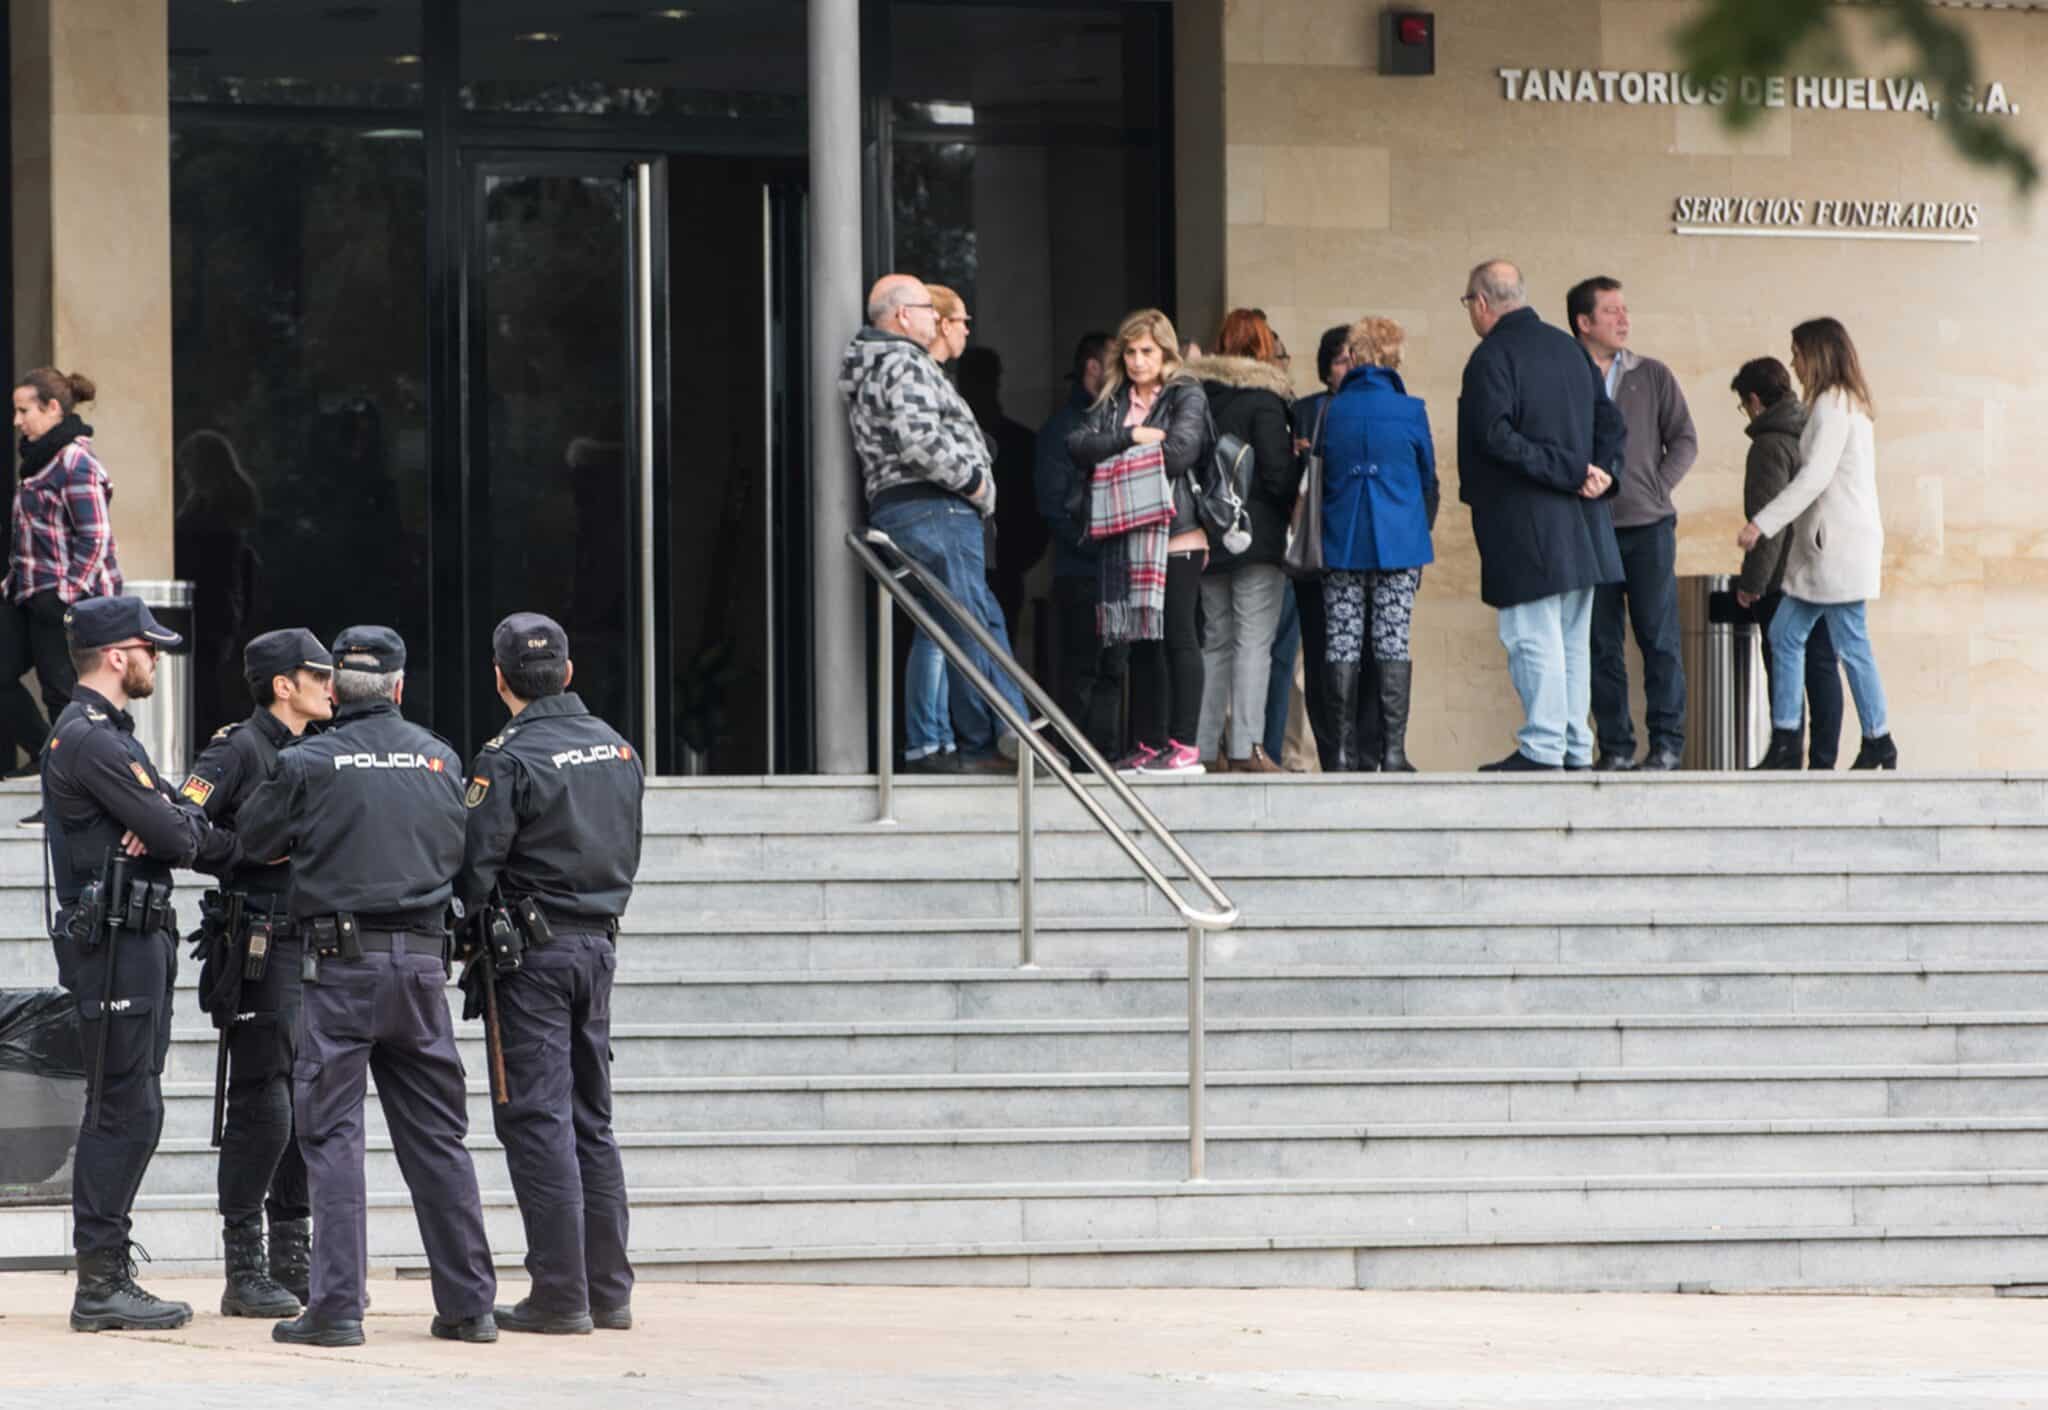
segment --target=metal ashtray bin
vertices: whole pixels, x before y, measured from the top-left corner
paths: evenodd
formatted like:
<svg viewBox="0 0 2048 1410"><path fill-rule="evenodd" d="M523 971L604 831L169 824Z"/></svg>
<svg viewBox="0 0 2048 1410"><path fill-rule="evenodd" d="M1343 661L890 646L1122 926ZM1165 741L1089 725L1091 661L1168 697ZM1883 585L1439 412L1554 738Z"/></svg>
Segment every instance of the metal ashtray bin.
<svg viewBox="0 0 2048 1410"><path fill-rule="evenodd" d="M135 721L137 738L143 743L161 776L175 789L183 780L196 756L193 746L193 708L194 586L186 580L131 581L124 586L124 593L140 598L165 627L182 635L186 644L177 651L162 653L158 656L155 689L150 697L130 702L129 710Z"/></svg>
<svg viewBox="0 0 2048 1410"><path fill-rule="evenodd" d="M1687 684L1687 734L1682 766L1689 770L1746 770L1760 761L1770 741L1770 711L1759 629L1749 611L1736 604L1731 575L1689 575L1678 579L1682 655Z"/></svg>

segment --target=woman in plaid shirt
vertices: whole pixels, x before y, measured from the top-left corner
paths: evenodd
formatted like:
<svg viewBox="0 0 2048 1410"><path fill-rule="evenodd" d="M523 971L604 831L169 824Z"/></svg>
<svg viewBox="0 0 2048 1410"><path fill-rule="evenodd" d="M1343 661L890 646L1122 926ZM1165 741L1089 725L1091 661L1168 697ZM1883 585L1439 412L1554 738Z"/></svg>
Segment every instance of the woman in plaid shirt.
<svg viewBox="0 0 2048 1410"><path fill-rule="evenodd" d="M92 427L80 420L75 408L94 399L97 390L89 377L45 367L24 374L13 389L14 425L20 436L21 482L14 501L6 601L17 617L15 631L0 631L0 666L0 681L15 682L32 660L51 721L65 708L75 684L63 619L72 602L121 592L110 511L111 481L92 451ZM32 726L33 705L19 689L0 692L0 718L21 744L41 746L41 721ZM17 626L26 617L25 639Z"/></svg>

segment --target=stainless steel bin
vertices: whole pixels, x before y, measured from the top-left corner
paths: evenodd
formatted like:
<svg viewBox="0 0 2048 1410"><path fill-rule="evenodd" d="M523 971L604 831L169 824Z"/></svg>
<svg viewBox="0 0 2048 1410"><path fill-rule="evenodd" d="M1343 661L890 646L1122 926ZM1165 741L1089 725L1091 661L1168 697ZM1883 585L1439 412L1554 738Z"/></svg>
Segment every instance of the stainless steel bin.
<svg viewBox="0 0 2048 1410"><path fill-rule="evenodd" d="M1759 630L1747 611L1735 603L1732 576L1696 575L1678 578L1682 654L1687 683L1687 736L1682 765L1689 770L1745 770L1761 760L1770 739L1769 705Z"/></svg>
<svg viewBox="0 0 2048 1410"><path fill-rule="evenodd" d="M194 584L183 580L127 581L123 591L140 598L166 627L185 636L186 646L177 651L159 654L155 690L151 697L131 702L129 709L136 722L136 736L143 742L160 774L174 788L181 784L196 754L193 745L193 682L191 649L195 639Z"/></svg>

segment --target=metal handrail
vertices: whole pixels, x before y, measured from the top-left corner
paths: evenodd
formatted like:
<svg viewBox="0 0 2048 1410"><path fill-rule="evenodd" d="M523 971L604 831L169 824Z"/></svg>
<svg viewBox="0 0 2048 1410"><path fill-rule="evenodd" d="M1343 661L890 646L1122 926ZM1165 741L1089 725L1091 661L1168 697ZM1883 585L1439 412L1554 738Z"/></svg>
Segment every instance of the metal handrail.
<svg viewBox="0 0 2048 1410"><path fill-rule="evenodd" d="M1020 967L1035 967L1034 761L1043 764L1181 917L1188 927L1189 1179L1205 1179L1205 932L1227 930L1239 921L1238 908L1008 650L929 570L905 555L883 531L848 532L845 542L877 585L876 745L878 777L878 824L893 825L893 599L1018 738L1018 858ZM1059 750L1046 743L1039 732L1046 724L1082 759L1216 908L1207 911L1190 903L1068 767ZM1032 722L1015 709L903 581L908 577L1008 674L1043 717ZM877 552L887 552L900 565L891 569Z"/></svg>

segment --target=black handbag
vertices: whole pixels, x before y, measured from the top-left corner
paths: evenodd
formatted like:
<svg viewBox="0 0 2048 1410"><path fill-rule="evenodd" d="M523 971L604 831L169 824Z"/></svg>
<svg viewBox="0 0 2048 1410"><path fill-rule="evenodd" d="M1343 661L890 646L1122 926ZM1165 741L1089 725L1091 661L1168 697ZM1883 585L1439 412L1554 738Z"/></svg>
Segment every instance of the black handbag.
<svg viewBox="0 0 2048 1410"><path fill-rule="evenodd" d="M1323 458L1321 435L1330 400L1326 398L1319 409L1317 423L1305 461L1305 471L1291 520L1288 540L1282 559L1283 571L1294 578L1317 578L1326 571L1323 547Z"/></svg>

